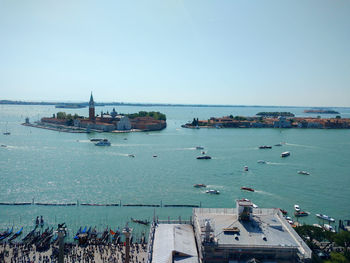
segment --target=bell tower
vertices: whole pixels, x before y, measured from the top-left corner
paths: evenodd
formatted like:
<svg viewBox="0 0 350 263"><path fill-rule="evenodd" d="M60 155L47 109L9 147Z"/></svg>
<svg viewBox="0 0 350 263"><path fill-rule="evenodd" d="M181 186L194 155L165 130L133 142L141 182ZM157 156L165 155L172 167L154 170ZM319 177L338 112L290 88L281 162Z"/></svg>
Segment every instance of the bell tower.
<svg viewBox="0 0 350 263"><path fill-rule="evenodd" d="M91 94L89 104L89 120L91 121L95 121L95 107L93 98L92 93L91 91Z"/></svg>

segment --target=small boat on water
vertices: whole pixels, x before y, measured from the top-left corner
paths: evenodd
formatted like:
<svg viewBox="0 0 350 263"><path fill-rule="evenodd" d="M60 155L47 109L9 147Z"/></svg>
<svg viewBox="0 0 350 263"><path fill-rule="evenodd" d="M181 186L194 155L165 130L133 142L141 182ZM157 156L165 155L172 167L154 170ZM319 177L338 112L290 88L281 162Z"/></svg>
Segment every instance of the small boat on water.
<svg viewBox="0 0 350 263"><path fill-rule="evenodd" d="M196 146L196 150L203 150L205 148L202 146Z"/></svg>
<svg viewBox="0 0 350 263"><path fill-rule="evenodd" d="M2 144L1 147L8 147L6 145Z"/></svg>
<svg viewBox="0 0 350 263"><path fill-rule="evenodd" d="M310 173L306 171L299 171L296 173L300 174L305 175L310 175Z"/></svg>
<svg viewBox="0 0 350 263"><path fill-rule="evenodd" d="M132 222L141 224L145 225L149 225L150 222L147 220L140 220L131 218L131 220Z"/></svg>
<svg viewBox="0 0 350 263"><path fill-rule="evenodd" d="M98 142L103 140L104 139L97 138L93 138L89 140L92 142Z"/></svg>
<svg viewBox="0 0 350 263"><path fill-rule="evenodd" d="M289 213L285 210L280 208L279 209L283 215L285 215Z"/></svg>
<svg viewBox="0 0 350 263"><path fill-rule="evenodd" d="M211 159L211 157L207 155L203 155L205 156L199 156L195 159L200 159L198 160L205 159Z"/></svg>
<svg viewBox="0 0 350 263"><path fill-rule="evenodd" d="M241 187L241 190L244 190L254 192L255 190L253 188L247 187Z"/></svg>
<svg viewBox="0 0 350 263"><path fill-rule="evenodd" d="M13 235L13 236L8 239L8 241L11 241L15 239L22 234L23 227L20 227L22 228Z"/></svg>
<svg viewBox="0 0 350 263"><path fill-rule="evenodd" d="M316 214L317 217L324 220L331 222L335 222L335 219L326 215L322 214Z"/></svg>
<svg viewBox="0 0 350 263"><path fill-rule="evenodd" d="M133 154L128 154L129 157L135 157L135 155Z"/></svg>
<svg viewBox="0 0 350 263"><path fill-rule="evenodd" d="M282 146L282 144L280 143L276 144L273 146Z"/></svg>
<svg viewBox="0 0 350 263"><path fill-rule="evenodd" d="M1 233L0 238L0 240L4 240L5 239L12 234L13 230L13 228L12 226L10 230L6 230L5 232Z"/></svg>
<svg viewBox="0 0 350 263"><path fill-rule="evenodd" d="M8 132L4 132L3 135L10 135L12 133Z"/></svg>
<svg viewBox="0 0 350 263"><path fill-rule="evenodd" d="M206 193L211 194L220 194L220 192L219 191L214 189L209 189L211 190L207 190Z"/></svg>
<svg viewBox="0 0 350 263"><path fill-rule="evenodd" d="M264 146L259 146L259 149L272 149L272 146L262 145Z"/></svg>
<svg viewBox="0 0 350 263"><path fill-rule="evenodd" d="M106 139L102 139L104 140L101 140L94 145L98 146L109 146L112 144Z"/></svg>
<svg viewBox="0 0 350 263"><path fill-rule="evenodd" d="M294 208L296 212L300 212L300 208L299 205L295 204L294 207Z"/></svg>
<svg viewBox="0 0 350 263"><path fill-rule="evenodd" d="M290 152L286 151L287 152L282 152L281 155L281 157L285 157L290 156Z"/></svg>
<svg viewBox="0 0 350 263"><path fill-rule="evenodd" d="M302 217L310 215L309 214L309 213L302 211L298 211L300 212L295 211L294 214L296 217Z"/></svg>
<svg viewBox="0 0 350 263"><path fill-rule="evenodd" d="M193 187L198 188L203 188L208 187L204 184L196 184L194 185L193 186Z"/></svg>
<svg viewBox="0 0 350 263"><path fill-rule="evenodd" d="M264 164L266 164L266 161L262 160L258 160L257 163Z"/></svg>
<svg viewBox="0 0 350 263"><path fill-rule="evenodd" d="M244 171L248 171L248 166L244 166Z"/></svg>

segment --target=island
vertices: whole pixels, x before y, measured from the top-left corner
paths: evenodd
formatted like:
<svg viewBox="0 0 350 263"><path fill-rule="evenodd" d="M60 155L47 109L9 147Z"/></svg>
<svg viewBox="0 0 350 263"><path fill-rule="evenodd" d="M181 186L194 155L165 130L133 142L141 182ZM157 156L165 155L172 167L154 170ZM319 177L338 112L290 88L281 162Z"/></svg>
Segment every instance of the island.
<svg viewBox="0 0 350 263"><path fill-rule="evenodd" d="M162 113L151 111L152 112L141 111L131 114L121 114L116 112L115 107L110 113L101 111L100 115L95 115L95 104L91 93L89 105L89 117L87 118L74 113L74 115L63 112L59 112L51 117L47 117L41 118L41 120L35 123L30 123L28 117L23 125L59 131L77 133L100 132L119 132L142 131L154 131L166 128L166 115Z"/></svg>
<svg viewBox="0 0 350 263"><path fill-rule="evenodd" d="M342 119L339 115L335 118L320 118L298 117L288 117L282 116L274 117L252 116L254 117L237 116L229 115L231 116L217 117L212 117L207 120L198 120L198 118L194 118L193 121L182 125L183 128L189 128L198 129L203 127L208 128L306 128L329 129L350 129L350 118L344 118Z"/></svg>
<svg viewBox="0 0 350 263"><path fill-rule="evenodd" d="M304 113L322 114L339 114L339 112L332 110L316 109L313 109L309 110L304 110Z"/></svg>
<svg viewBox="0 0 350 263"><path fill-rule="evenodd" d="M256 114L257 116L272 117L277 117L281 116L290 117L294 117L295 115L293 113L289 112L260 112Z"/></svg>

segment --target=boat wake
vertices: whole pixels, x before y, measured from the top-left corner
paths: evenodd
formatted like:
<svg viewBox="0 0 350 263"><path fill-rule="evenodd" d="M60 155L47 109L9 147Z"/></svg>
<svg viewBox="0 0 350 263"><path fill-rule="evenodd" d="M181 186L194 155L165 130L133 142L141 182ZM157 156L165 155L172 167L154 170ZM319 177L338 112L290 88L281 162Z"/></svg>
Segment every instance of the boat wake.
<svg viewBox="0 0 350 263"><path fill-rule="evenodd" d="M297 144L285 143L285 145L299 147L310 148L314 148L315 149L320 148L315 146L305 145Z"/></svg>
<svg viewBox="0 0 350 263"><path fill-rule="evenodd" d="M289 165L286 163L282 163L270 162L266 162L266 164L273 165Z"/></svg>

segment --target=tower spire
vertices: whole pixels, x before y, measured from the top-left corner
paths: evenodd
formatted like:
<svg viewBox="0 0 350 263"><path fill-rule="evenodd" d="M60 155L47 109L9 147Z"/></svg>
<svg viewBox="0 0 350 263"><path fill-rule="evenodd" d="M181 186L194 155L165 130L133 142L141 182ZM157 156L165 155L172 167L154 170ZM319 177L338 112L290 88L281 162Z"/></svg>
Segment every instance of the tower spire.
<svg viewBox="0 0 350 263"><path fill-rule="evenodd" d="M93 98L92 91L91 94L89 104L89 117L90 121L94 121L95 119L95 107Z"/></svg>

